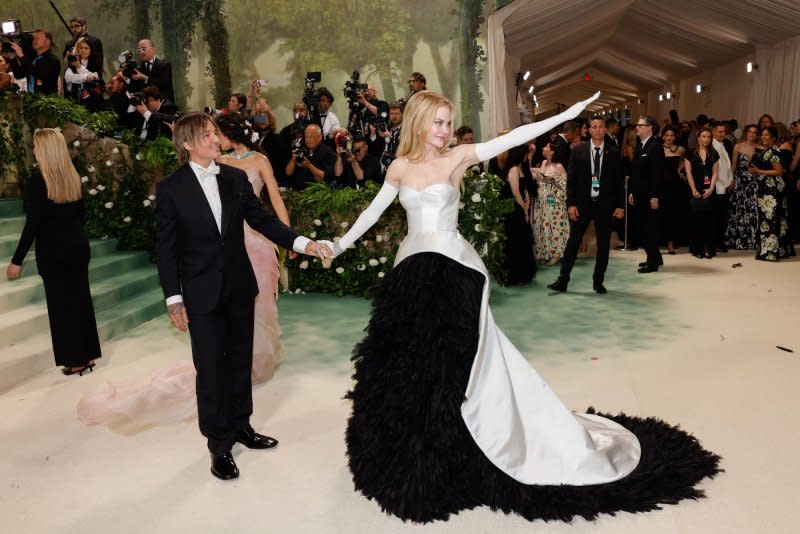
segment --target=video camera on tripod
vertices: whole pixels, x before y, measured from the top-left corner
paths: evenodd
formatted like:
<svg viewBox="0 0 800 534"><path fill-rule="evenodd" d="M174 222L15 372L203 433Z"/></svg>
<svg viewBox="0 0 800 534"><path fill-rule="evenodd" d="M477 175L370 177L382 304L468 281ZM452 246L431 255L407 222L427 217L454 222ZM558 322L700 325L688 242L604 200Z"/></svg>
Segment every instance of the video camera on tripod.
<svg viewBox="0 0 800 534"><path fill-rule="evenodd" d="M33 31L22 31L21 24L19 19L9 19L1 23L0 36L0 41L2 44L2 53L7 53L12 51L11 42L18 44L23 50L25 54L33 51L32 45L33 35Z"/></svg>
<svg viewBox="0 0 800 534"><path fill-rule="evenodd" d="M319 101L319 93L315 88L315 84L321 82L321 72L317 71L313 72L307 72L304 82L304 91L302 101L307 106L310 121L318 123L320 122L318 109Z"/></svg>

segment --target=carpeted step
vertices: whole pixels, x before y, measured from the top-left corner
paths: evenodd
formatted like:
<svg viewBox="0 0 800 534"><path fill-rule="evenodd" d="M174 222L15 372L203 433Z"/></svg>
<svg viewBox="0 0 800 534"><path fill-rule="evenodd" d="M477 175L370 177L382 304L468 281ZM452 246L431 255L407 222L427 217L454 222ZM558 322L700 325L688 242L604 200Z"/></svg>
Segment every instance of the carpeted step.
<svg viewBox="0 0 800 534"><path fill-rule="evenodd" d="M90 245L91 254L93 258L117 251L117 239L92 239L89 241ZM0 235L0 258L6 258L10 260L15 251L19 241L21 231L4 235ZM34 243L25 258L25 264L34 263L35 255L35 245Z"/></svg>
<svg viewBox="0 0 800 534"><path fill-rule="evenodd" d="M18 199L0 199L0 218L13 217L23 216L23 205L22 200Z"/></svg>
<svg viewBox="0 0 800 534"><path fill-rule="evenodd" d="M25 219L24 215L19 217L14 217L0 218L0 238L9 235L15 235L18 237L24 227Z"/></svg>
<svg viewBox="0 0 800 534"><path fill-rule="evenodd" d="M23 339L12 345L7 345L0 348L0 393L6 392L44 372L58 372L55 368L49 331L45 330ZM162 315L166 318L163 295L160 289L152 289L133 298L97 312L98 332L102 348L105 342L126 332L143 323Z"/></svg>

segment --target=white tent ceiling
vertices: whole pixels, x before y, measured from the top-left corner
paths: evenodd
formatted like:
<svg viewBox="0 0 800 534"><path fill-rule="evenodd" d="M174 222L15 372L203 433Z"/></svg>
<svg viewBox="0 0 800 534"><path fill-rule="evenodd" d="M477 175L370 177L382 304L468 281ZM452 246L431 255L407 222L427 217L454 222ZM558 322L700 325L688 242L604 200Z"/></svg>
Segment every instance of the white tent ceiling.
<svg viewBox="0 0 800 534"><path fill-rule="evenodd" d="M493 17L503 30L505 53L519 63L519 71L531 70L531 77L522 89L533 83L539 104L538 113L547 113L561 104L572 103L600 90L603 96L593 107L599 109L630 101L666 86L669 82L684 79L698 72L708 70L753 53L756 46L774 44L800 34L800 0L675 0L668 2L653 0L518 0L490 16L490 40ZM490 58L499 56L490 43ZM587 71L592 80L583 79ZM504 62L506 74L510 63Z"/></svg>

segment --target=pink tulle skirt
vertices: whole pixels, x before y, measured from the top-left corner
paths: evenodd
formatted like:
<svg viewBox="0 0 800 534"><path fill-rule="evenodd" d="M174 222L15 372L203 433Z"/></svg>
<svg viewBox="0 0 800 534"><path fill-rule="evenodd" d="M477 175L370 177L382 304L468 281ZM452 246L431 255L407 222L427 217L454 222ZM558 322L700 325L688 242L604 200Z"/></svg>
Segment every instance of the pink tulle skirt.
<svg viewBox="0 0 800 534"><path fill-rule="evenodd" d="M117 383L109 383L101 390L84 395L80 400L77 407L78 418L87 425L130 425L141 427L169 424L196 416L195 369L191 360L180 360L162 369L158 369L143 377ZM245 245L258 283L259 293L255 300L252 378L253 385L272 379L281 359L280 330L276 300L278 293L279 267L274 245L261 234L253 230L245 222Z"/></svg>

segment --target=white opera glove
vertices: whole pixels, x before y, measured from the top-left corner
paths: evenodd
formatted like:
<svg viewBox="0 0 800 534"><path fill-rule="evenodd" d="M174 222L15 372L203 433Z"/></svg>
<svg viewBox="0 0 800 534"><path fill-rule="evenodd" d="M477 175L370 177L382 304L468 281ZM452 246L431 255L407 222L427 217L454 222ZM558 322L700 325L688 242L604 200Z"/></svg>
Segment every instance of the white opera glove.
<svg viewBox="0 0 800 534"><path fill-rule="evenodd" d="M475 152L479 161L486 161L506 151L523 144L551 130L562 123L578 116L588 105L599 97L599 91L590 98L575 104L562 113L544 120L520 126L505 134L489 141L475 144Z"/></svg>
<svg viewBox="0 0 800 534"><path fill-rule="evenodd" d="M345 251L378 221L381 215L389 206L398 194L399 189L385 181L382 187L369 205L359 216L348 232L347 232L331 247L334 253L334 257L337 257Z"/></svg>

